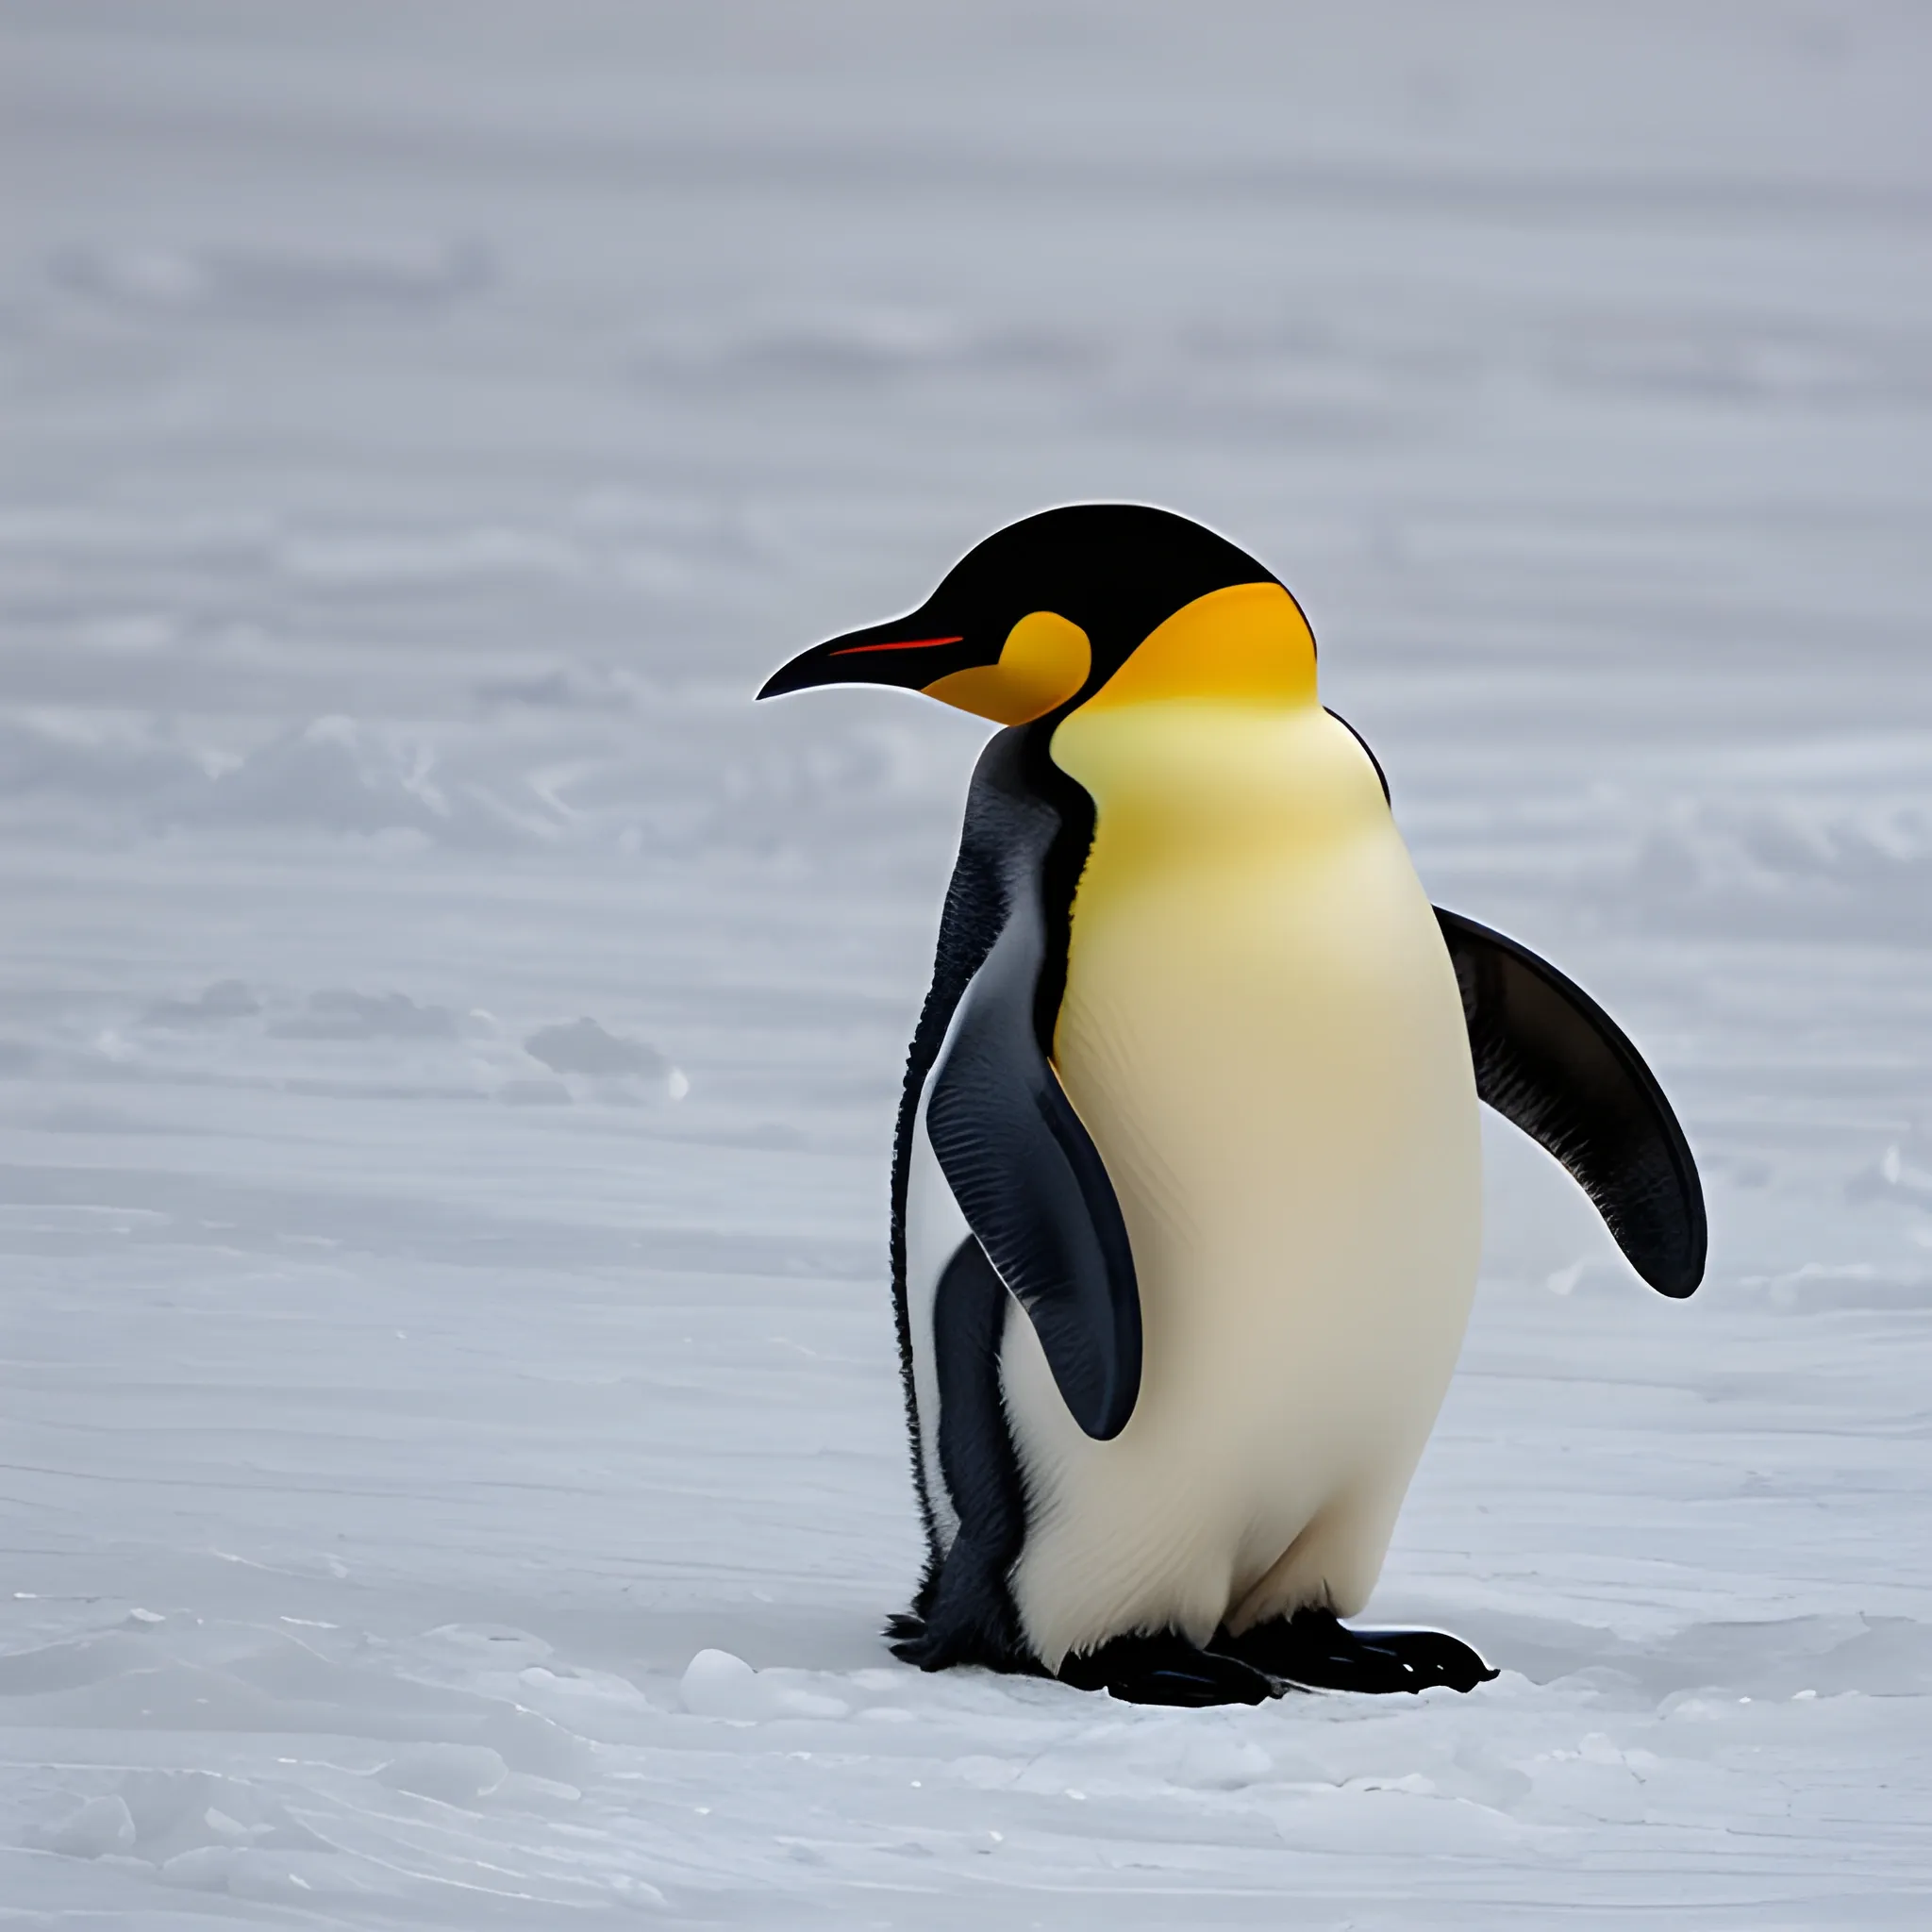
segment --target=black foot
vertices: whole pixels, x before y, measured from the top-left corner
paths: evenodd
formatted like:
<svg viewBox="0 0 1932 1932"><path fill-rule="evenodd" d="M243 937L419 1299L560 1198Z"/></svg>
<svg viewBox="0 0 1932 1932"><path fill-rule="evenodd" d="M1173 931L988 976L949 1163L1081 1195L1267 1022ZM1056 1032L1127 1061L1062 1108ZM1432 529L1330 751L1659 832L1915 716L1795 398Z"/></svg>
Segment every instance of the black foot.
<svg viewBox="0 0 1932 1932"><path fill-rule="evenodd" d="M1065 1658L1058 1673L1060 1680L1084 1690L1104 1690L1117 1699L1142 1704L1199 1707L1234 1703L1255 1705L1280 1694L1283 1688L1271 1674L1233 1655L1202 1650L1176 1634L1120 1636L1091 1652Z"/></svg>
<svg viewBox="0 0 1932 1932"><path fill-rule="evenodd" d="M1472 1648L1448 1634L1429 1631L1358 1631L1348 1628L1327 1610L1305 1609L1289 1618L1259 1625L1233 1638L1223 1632L1215 1641L1215 1651L1293 1685L1373 1694L1413 1692L1442 1684L1463 1693L1498 1675Z"/></svg>
<svg viewBox="0 0 1932 1932"><path fill-rule="evenodd" d="M1005 1619L953 1616L938 1620L924 1618L914 1612L893 1616L885 1627L890 1650L898 1659L930 1673L964 1665L984 1667L1001 1673L1040 1675L1045 1672Z"/></svg>
<svg viewBox="0 0 1932 1932"><path fill-rule="evenodd" d="M1043 1669L1020 1634L1017 1618L1003 1580L1009 1557L985 1550L976 1539L961 1531L937 1574L929 1577L909 1610L889 1619L885 1633L894 1657L930 1673L967 1664L1012 1674L1043 1674Z"/></svg>

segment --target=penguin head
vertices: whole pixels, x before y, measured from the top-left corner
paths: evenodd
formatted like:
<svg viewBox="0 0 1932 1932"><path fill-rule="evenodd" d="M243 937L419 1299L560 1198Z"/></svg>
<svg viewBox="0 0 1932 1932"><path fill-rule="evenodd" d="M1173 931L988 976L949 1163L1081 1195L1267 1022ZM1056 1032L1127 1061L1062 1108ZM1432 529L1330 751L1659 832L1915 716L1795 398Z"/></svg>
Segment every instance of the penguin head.
<svg viewBox="0 0 1932 1932"><path fill-rule="evenodd" d="M792 658L764 684L759 698L831 684L873 684L910 689L1008 726L1080 708L1178 698L1212 698L1249 703L1314 702L1315 641L1292 595L1260 563L1217 534L1174 512L1137 504L1084 504L1048 509L992 533L958 562L924 604L906 616L831 639Z"/></svg>

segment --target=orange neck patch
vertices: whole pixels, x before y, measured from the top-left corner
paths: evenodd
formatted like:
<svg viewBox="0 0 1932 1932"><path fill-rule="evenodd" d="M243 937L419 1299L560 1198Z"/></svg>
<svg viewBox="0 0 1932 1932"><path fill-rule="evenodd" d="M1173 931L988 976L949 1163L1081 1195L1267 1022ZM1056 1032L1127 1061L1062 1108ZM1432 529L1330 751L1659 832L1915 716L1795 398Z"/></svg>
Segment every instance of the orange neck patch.
<svg viewBox="0 0 1932 1932"><path fill-rule="evenodd" d="M1255 706L1291 706L1315 703L1318 683L1314 637L1297 603L1282 586L1270 582L1230 586L1197 598L1168 618L1146 637L1106 685L1080 708L1082 713L1135 704L1181 700L1202 700Z"/></svg>

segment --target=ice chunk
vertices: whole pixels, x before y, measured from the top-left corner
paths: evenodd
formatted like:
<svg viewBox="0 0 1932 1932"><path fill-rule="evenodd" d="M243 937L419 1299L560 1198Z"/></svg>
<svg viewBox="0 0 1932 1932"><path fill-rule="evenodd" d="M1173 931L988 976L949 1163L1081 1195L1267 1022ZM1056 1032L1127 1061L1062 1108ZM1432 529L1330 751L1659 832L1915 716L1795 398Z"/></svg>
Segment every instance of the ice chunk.
<svg viewBox="0 0 1932 1932"><path fill-rule="evenodd" d="M844 1701L787 1684L784 1679L800 1674L775 1671L759 1673L731 1653L708 1648L697 1653L686 1669L680 1687L684 1706L691 1714L745 1722L774 1718L838 1718L847 1716L850 1707Z"/></svg>
<svg viewBox="0 0 1932 1932"><path fill-rule="evenodd" d="M238 1862L238 1849L228 1845L207 1844L192 1847L164 1860L159 1869L160 1879L164 1884L217 1891L225 1890Z"/></svg>
<svg viewBox="0 0 1932 1932"><path fill-rule="evenodd" d="M413 1748L381 1768L375 1775L389 1788L462 1807L498 1789L509 1773L500 1753L486 1746L441 1743Z"/></svg>
<svg viewBox="0 0 1932 1932"><path fill-rule="evenodd" d="M741 1658L725 1651L707 1648L694 1655L682 1676L680 1690L685 1708L694 1715L747 1721L770 1715L768 1702L758 1681L758 1673Z"/></svg>
<svg viewBox="0 0 1932 1932"><path fill-rule="evenodd" d="M72 1857L92 1858L131 1852L136 1840L136 1825L125 1801L118 1795L92 1798L67 1817L41 1833L41 1842L44 1848Z"/></svg>

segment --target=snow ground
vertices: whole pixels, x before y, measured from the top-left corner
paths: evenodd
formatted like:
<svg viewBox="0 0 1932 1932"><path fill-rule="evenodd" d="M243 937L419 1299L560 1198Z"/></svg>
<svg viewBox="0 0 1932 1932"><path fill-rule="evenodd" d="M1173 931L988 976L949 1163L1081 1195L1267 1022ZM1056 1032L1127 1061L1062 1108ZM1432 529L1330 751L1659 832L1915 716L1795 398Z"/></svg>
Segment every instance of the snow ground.
<svg viewBox="0 0 1932 1932"><path fill-rule="evenodd" d="M1924 620L1932 596L1932 165L1922 114L1932 24L1907 6L1185 8L215 4L9 0L0 12L0 1925L556 1928L627 1912L674 1926L1922 1926L1932 1912L1932 703ZM1160 1714L1037 1684L899 1669L874 1635L917 1563L882 1266L891 1106L977 728L887 693L749 704L760 674L808 641L911 603L977 533L1037 504L1085 495L1152 496L1222 525L1288 575L1324 640L1326 693L1374 742L1434 894L1547 951L1623 1017L1657 1066L1704 1158L1715 1238L1708 1286L1683 1307L1644 1294L1549 1162L1494 1135L1489 1263L1464 1365L1402 1523L1375 1612L1453 1626L1505 1667L1477 1696Z"/></svg>

